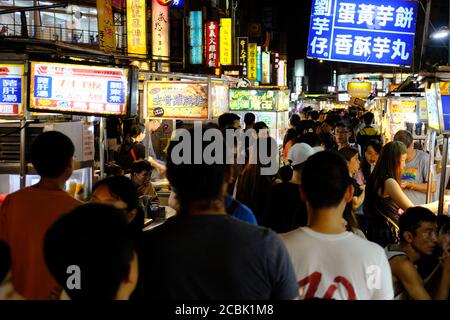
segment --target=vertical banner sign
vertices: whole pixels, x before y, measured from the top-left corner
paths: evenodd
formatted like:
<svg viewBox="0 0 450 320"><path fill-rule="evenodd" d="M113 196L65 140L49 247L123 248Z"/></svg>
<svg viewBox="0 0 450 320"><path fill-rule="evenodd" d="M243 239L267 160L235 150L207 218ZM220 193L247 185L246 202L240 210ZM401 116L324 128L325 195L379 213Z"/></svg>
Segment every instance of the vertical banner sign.
<svg viewBox="0 0 450 320"><path fill-rule="evenodd" d="M248 46L248 79L253 81L257 79L257 44L255 43L249 43Z"/></svg>
<svg viewBox="0 0 450 320"><path fill-rule="evenodd" d="M237 51L238 63L241 67L242 65L243 73L243 77L247 77L248 70L247 69L247 62L248 42L248 37L238 37L237 40Z"/></svg>
<svg viewBox="0 0 450 320"><path fill-rule="evenodd" d="M16 115L18 116L23 115L23 103L22 99L23 95L24 65L10 65L0 64L0 116L9 115Z"/></svg>
<svg viewBox="0 0 450 320"><path fill-rule="evenodd" d="M307 57L327 60L381 65L410 66L412 61L416 20L418 13L418 1L400 0L314 0L311 13Z"/></svg>
<svg viewBox="0 0 450 320"><path fill-rule="evenodd" d="M147 55L146 36L146 31L145 0L127 0L127 35L128 53L131 55Z"/></svg>
<svg viewBox="0 0 450 320"><path fill-rule="evenodd" d="M223 65L232 65L232 33L231 24L232 18L221 18L220 21L220 63Z"/></svg>
<svg viewBox="0 0 450 320"><path fill-rule="evenodd" d="M264 84L270 84L271 82L271 56L270 51L265 51L263 52L262 53L261 63L262 65L262 79L261 83Z"/></svg>
<svg viewBox="0 0 450 320"><path fill-rule="evenodd" d="M202 34L202 11L191 11L189 16L190 36L190 64L203 64L203 46L202 39L203 41Z"/></svg>
<svg viewBox="0 0 450 320"><path fill-rule="evenodd" d="M257 46L257 57L256 61L257 67L257 81L260 82L261 82L262 76L261 53L261 46Z"/></svg>
<svg viewBox="0 0 450 320"><path fill-rule="evenodd" d="M206 25L206 51L207 67L219 67L219 53L218 42L219 34L218 30L219 26L218 27L218 22L213 21L209 21Z"/></svg>
<svg viewBox="0 0 450 320"><path fill-rule="evenodd" d="M285 80L285 62L284 60L280 60L278 63L277 76L277 86L284 86L286 85Z"/></svg>
<svg viewBox="0 0 450 320"><path fill-rule="evenodd" d="M98 21L99 39L99 43L100 49L106 52L111 52L115 51L116 47L116 38L114 22L113 18L112 5L111 0L97 0Z"/></svg>
<svg viewBox="0 0 450 320"><path fill-rule="evenodd" d="M152 0L152 51L153 59L158 61L164 60L168 61L170 56L169 49L169 8L171 1L156 0ZM163 63L161 71L169 71L169 63Z"/></svg>

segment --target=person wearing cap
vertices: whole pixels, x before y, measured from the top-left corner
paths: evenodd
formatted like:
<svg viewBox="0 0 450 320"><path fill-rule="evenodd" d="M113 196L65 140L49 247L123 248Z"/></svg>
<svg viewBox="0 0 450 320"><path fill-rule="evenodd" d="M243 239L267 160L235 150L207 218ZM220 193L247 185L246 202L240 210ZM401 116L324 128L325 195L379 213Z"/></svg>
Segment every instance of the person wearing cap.
<svg viewBox="0 0 450 320"><path fill-rule="evenodd" d="M288 159L293 170L292 179L287 182L283 182L273 186L270 194L267 218L268 224L267 226L279 233L289 232L301 226L305 226L307 222L307 216L305 203L301 200L299 189L301 182L301 173L304 163L312 154L317 153L315 149L305 143L298 143L292 146L288 154Z"/></svg>

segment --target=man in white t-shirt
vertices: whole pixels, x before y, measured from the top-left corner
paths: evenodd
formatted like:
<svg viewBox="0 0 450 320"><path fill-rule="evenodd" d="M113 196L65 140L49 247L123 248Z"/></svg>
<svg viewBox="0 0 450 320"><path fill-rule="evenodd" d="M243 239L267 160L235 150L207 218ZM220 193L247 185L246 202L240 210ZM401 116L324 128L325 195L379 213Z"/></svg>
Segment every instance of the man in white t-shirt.
<svg viewBox="0 0 450 320"><path fill-rule="evenodd" d="M308 214L308 227L303 227L282 235L283 240L287 248L293 264L299 286L299 298L304 299L315 298L345 300L392 299L394 295L390 267L383 249L376 244L363 239L345 230L345 222L342 217L346 204L352 201L353 187L349 178L347 165L345 159L338 154L328 151L324 151L314 154L306 161L302 175L301 197L306 203Z"/></svg>

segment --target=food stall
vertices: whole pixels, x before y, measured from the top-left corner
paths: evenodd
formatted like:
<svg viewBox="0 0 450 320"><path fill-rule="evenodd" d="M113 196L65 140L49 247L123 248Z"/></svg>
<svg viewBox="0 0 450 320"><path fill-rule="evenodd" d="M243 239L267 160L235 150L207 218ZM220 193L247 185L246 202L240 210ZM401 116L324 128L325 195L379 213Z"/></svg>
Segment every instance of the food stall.
<svg viewBox="0 0 450 320"><path fill-rule="evenodd" d="M243 120L245 113L250 112L254 113L256 117L256 121L262 121L266 123L269 128L270 135L276 139L278 146L282 145L284 136L289 125L288 112L289 114L289 90L277 87L251 87L247 88L233 88L229 90L230 102L230 111L239 115Z"/></svg>
<svg viewBox="0 0 450 320"><path fill-rule="evenodd" d="M94 117L100 117L113 115L120 116L129 114L128 101L129 89L129 68L122 68L61 62L32 61L27 60L19 62L25 71L22 76L18 75L13 79L10 75L2 76L1 80L2 86L15 89L2 90L2 92L21 92L21 96L11 97L3 94L1 111L18 112L14 115L15 121L3 121L1 127L3 134L0 142L2 151L0 169L0 184L2 193L10 193L26 186L34 184L39 178L30 162L29 151L31 144L40 133L47 131L54 130L62 132L70 137L75 147L73 176L67 181L66 189L69 193L85 200L92 187L93 182L95 149L94 144ZM104 142L105 138L100 129L100 167L103 168ZM15 99L18 105L5 103ZM104 121L100 119L100 124L104 129ZM12 153L4 152L10 148Z"/></svg>

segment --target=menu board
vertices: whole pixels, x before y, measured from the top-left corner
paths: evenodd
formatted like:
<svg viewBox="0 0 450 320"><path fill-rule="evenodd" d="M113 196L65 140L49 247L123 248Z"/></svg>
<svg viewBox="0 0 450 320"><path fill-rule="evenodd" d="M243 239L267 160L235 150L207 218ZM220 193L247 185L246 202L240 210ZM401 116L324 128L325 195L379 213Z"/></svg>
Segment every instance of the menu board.
<svg viewBox="0 0 450 320"><path fill-rule="evenodd" d="M145 84L145 97L144 99L146 106L147 113L145 117L150 118L155 117L159 118L172 119L184 118L189 119L208 119L208 82L190 82L176 81L172 82L148 81Z"/></svg>
<svg viewBox="0 0 450 320"><path fill-rule="evenodd" d="M440 130L439 117L439 104L437 85L433 82L430 87L430 88L425 90L426 94L427 107L427 111L428 127L436 130Z"/></svg>
<svg viewBox="0 0 450 320"><path fill-rule="evenodd" d="M213 108L213 117L218 117L224 113L228 112L229 104L229 99L228 94L229 86L224 84L214 83L213 81L211 88L212 110Z"/></svg>
<svg viewBox="0 0 450 320"><path fill-rule="evenodd" d="M256 90L243 89L230 89L230 110L241 111L276 111L276 102L275 91L271 90L264 90L260 89Z"/></svg>
<svg viewBox="0 0 450 320"><path fill-rule="evenodd" d="M123 68L117 68L82 65L55 63L31 62L30 101L30 110L38 112L51 112L81 114L108 115L126 115L127 111L128 76L128 70Z"/></svg>
<svg viewBox="0 0 450 320"><path fill-rule="evenodd" d="M23 116L23 106L24 72L24 65L6 64L0 64L0 116Z"/></svg>

